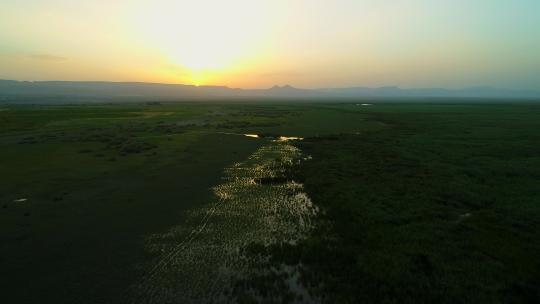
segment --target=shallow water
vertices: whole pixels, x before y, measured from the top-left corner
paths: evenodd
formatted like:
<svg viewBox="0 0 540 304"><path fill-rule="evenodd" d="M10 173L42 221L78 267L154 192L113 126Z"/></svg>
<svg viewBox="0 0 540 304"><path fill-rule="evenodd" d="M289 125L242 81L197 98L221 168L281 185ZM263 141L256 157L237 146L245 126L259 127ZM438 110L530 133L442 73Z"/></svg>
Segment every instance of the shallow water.
<svg viewBox="0 0 540 304"><path fill-rule="evenodd" d="M280 141L287 141L298 140L302 140L305 138L297 137L291 137L281 136L277 139Z"/></svg>
<svg viewBox="0 0 540 304"><path fill-rule="evenodd" d="M152 235L147 238L147 249L158 257L155 261L147 266L148 274L134 289L134 303L228 303L236 300L232 292L235 282L248 279L270 269L260 269L268 257L246 255L244 249L253 244L270 245L285 243L294 244L305 237L313 228L312 219L318 211L304 191L302 184L284 179L282 183L260 183L256 181L267 179L277 180L284 175L288 166L292 166L303 156L300 150L284 141L271 141L253 154L245 161L226 168L223 182L212 189L216 196L215 202L204 208L194 210L188 221L162 234ZM304 290L296 283L299 274L295 272L287 273L291 279L285 283L293 293Z"/></svg>

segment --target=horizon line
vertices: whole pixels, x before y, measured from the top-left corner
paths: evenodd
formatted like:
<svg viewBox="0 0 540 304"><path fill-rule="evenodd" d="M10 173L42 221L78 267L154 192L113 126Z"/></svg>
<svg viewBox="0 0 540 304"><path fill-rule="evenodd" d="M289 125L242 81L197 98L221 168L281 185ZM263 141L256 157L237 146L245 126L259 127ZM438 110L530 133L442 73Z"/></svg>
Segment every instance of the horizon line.
<svg viewBox="0 0 540 304"><path fill-rule="evenodd" d="M540 92L540 88L530 89L517 89L505 87L501 87L490 85L475 85L455 87L433 86L435 87L423 86L415 86L385 85L372 86L366 85L336 86L312 87L308 88L295 86L296 85L286 84L281 85L277 84L263 87L234 87L226 85L214 84L207 84L201 85L181 83L165 82L139 81L133 81L125 80L121 81L117 80L35 80L8 79L4 78L0 78L0 81L6 81L26 83L50 83L55 82L59 83L63 82L68 83L99 83L122 84L138 84L161 85L182 86L203 88L207 87L209 88L213 87L226 88L234 90L267 90L277 88L288 88L300 90L312 90L349 89L357 88L372 89L391 89L413 90L432 89L454 91L473 89L487 89L498 90L519 91Z"/></svg>

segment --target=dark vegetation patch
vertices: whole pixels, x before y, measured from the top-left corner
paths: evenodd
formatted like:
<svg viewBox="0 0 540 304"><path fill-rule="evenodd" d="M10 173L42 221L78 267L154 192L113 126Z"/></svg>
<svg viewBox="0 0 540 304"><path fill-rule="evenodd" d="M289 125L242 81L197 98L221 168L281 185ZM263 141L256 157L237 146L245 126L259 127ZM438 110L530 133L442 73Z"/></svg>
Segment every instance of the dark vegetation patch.
<svg viewBox="0 0 540 304"><path fill-rule="evenodd" d="M123 154L135 154L142 153L149 150L155 149L158 146L143 142L137 142L129 141L127 142L126 142L120 146L120 153Z"/></svg>
<svg viewBox="0 0 540 304"><path fill-rule="evenodd" d="M279 123L269 122L262 122L240 121L233 121L225 120L225 122L220 123L216 125L216 128L229 129L237 129L258 128L275 127L280 125Z"/></svg>
<svg viewBox="0 0 540 304"><path fill-rule="evenodd" d="M294 177L304 182L308 194L323 210L317 230L310 238L297 246L270 248L277 263L303 264L308 271L303 274L314 292L329 297L331 303L535 303L540 301L540 204L540 192L530 190L538 187L540 155L532 153L522 153L540 146L540 109L508 106L503 113L498 106L477 107L465 105L439 109L435 106L425 106L415 113L403 106L404 112L375 113L373 117L393 127L382 131L308 139L297 144L314 159L303 163Z"/></svg>
<svg viewBox="0 0 540 304"><path fill-rule="evenodd" d="M278 176L274 177L267 177L254 179L257 184L264 185L277 185L284 184L289 181L289 178L288 178L284 176Z"/></svg>
<svg viewBox="0 0 540 304"><path fill-rule="evenodd" d="M252 118L279 118L291 115L292 114L297 114L299 113L286 109L278 109L271 107L266 107L253 110L242 110L231 114L231 116L236 116Z"/></svg>

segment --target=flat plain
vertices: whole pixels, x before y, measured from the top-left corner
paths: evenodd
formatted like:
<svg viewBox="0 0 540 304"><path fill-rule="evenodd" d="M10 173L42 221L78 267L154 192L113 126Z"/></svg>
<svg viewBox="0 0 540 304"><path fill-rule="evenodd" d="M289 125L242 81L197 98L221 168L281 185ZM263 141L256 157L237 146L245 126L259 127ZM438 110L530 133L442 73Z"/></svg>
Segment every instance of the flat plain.
<svg viewBox="0 0 540 304"><path fill-rule="evenodd" d="M351 303L538 303L540 299L540 104L530 102L465 102L459 100L435 103L393 102L366 103L346 102L311 103L229 102L42 105L0 105L0 285L5 303L184 303L188 302Z"/></svg>

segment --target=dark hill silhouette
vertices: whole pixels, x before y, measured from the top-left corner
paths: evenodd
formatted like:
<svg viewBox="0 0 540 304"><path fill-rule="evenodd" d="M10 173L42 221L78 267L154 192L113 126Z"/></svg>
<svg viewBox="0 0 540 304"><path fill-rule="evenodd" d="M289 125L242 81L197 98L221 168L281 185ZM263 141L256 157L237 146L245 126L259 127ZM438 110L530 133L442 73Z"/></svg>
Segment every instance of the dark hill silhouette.
<svg viewBox="0 0 540 304"><path fill-rule="evenodd" d="M540 91L511 90L488 87L472 87L456 90L437 88L404 89L393 86L375 88L361 87L314 89L301 89L288 85L272 87L268 89L247 89L231 88L224 86L199 86L176 84L146 83L140 82L98 82L60 81L24 81L0 80L0 101L12 98L46 97L50 98L59 97L65 98L69 97L92 98L157 99L171 100L217 98L254 98L309 99L317 98L322 99L386 98L489 98L524 99L540 99Z"/></svg>

